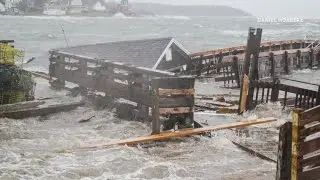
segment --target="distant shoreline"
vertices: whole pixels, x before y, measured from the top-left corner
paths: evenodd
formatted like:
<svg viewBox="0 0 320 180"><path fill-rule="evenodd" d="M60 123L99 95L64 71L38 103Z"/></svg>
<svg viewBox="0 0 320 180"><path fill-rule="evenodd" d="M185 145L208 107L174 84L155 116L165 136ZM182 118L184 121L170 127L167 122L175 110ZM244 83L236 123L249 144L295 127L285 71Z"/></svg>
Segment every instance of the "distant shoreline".
<svg viewBox="0 0 320 180"><path fill-rule="evenodd" d="M184 16L193 17L202 16L206 16L213 17L211 16L224 17L253 17L251 14L239 9L234 8L227 6L216 6L194 5L195 6L187 5L169 5L165 4L147 3L132 3L132 10L135 15L127 17L133 17L156 16ZM91 11L93 12L78 14L50 14L50 15L37 12L21 12L14 14L4 12L0 12L0 15L27 16L78 16L83 17L81 16L88 17L112 17L114 16L102 11ZM52 8L51 10L64 11L58 9Z"/></svg>

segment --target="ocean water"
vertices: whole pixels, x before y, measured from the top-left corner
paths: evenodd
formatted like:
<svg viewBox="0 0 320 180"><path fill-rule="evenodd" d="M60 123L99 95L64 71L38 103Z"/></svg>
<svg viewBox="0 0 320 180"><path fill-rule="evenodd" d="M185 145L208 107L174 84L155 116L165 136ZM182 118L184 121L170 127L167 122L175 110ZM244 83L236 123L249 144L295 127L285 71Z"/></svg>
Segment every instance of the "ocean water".
<svg viewBox="0 0 320 180"><path fill-rule="evenodd" d="M119 119L110 111L103 110L95 111L90 105L73 111L55 114L45 117L30 118L22 120L0 119L0 179L6 180L13 179L41 179L45 180L76 179L90 180L95 179L192 179L207 179L212 180L229 179L272 180L275 175L275 164L268 162L247 154L234 146L230 140L245 139L250 137L239 137L235 131L228 130L216 132L212 138L202 137L195 137L169 142L164 145L146 148L140 147L117 147L85 152L63 153L64 149L74 149L78 147L106 143L112 140L123 139L142 136L150 134L150 124ZM302 23L260 24L253 18L221 17L198 17L168 16L133 18L115 17L111 18L99 17L56 17L52 16L28 17L0 16L0 39L14 39L17 47L25 50L25 59L36 56L36 60L25 68L47 72L48 60L48 50L61 47L92 43L123 40L173 36L191 52L238 45L243 45L246 41L247 31L250 26L263 28L263 40L296 39L303 39L305 35L320 36L320 20L306 20ZM234 121L272 116L278 118L278 122L261 125L255 127L276 129L283 122L290 119L290 115L282 113L280 105L274 104L269 104L259 107L256 111L247 113L242 117L234 116L226 118L213 115L209 113L198 113L195 117L204 120L208 118L218 124ZM50 89L47 81L38 78L36 97L56 97L52 103L78 100L82 97L72 98L67 96L65 91L56 92ZM199 94L209 94L233 92L233 90L224 90L209 82L199 82L197 86ZM310 80L310 77L319 75L316 71L302 72L295 72L303 80ZM89 123L77 123L82 119L87 118L96 115ZM278 139L276 134L269 139Z"/></svg>

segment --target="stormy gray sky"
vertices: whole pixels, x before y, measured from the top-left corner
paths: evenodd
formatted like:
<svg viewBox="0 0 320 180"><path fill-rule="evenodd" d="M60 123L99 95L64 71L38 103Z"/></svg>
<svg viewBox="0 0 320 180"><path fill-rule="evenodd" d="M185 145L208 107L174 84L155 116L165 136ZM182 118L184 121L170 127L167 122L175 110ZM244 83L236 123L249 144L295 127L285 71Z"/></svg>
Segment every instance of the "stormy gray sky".
<svg viewBox="0 0 320 180"><path fill-rule="evenodd" d="M320 5L320 0L130 0L136 2L152 2L156 3L177 4L181 4L188 5L197 4L220 5L226 5L244 10L256 16L273 17L286 17L309 18L307 17L315 18L319 18L320 16L317 12Z"/></svg>

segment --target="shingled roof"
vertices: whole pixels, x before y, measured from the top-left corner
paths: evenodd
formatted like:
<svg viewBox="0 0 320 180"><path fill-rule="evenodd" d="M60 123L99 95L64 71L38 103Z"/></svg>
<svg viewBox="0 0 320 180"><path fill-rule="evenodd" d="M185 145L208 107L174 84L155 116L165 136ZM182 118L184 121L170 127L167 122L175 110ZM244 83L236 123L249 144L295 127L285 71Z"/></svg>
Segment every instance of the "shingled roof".
<svg viewBox="0 0 320 180"><path fill-rule="evenodd" d="M59 49L59 51L66 52L74 54L92 57L112 62L119 62L141 67L151 68L155 69L163 58L167 49L174 43L187 54L189 54L189 52L183 48L180 44L171 37L166 38L150 39L140 40L124 41L104 43L87 45L76 46L67 48Z"/></svg>

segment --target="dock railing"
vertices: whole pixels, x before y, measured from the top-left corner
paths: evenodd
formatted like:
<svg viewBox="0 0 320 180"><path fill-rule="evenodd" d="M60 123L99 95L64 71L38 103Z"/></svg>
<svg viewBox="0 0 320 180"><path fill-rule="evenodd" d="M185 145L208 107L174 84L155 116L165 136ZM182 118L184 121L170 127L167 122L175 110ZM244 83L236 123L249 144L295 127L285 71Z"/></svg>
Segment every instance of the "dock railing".
<svg viewBox="0 0 320 180"><path fill-rule="evenodd" d="M121 63L113 62L109 62L105 60L71 54L69 53L57 51L50 51L50 59L49 74L51 79L56 78L50 84L54 86L64 86L67 81L78 85L84 89L93 91L104 92L106 96L112 99L117 98L121 98L136 103L137 114L142 118L150 118L150 114L149 109L152 108L152 118L153 134L160 133L160 120L159 116L170 115L179 115L189 114L188 118L193 122L194 90L194 84L195 78L186 76L182 77L177 76L173 73L128 65ZM188 98L183 97L185 94ZM155 92L159 93L156 96Z"/></svg>
<svg viewBox="0 0 320 180"><path fill-rule="evenodd" d="M316 180L320 179L320 117L320 106L315 107L307 110L298 109L294 109L292 113L292 122L288 122L283 125L280 129L279 140L278 157L277 166L277 171L276 180Z"/></svg>
<svg viewBox="0 0 320 180"><path fill-rule="evenodd" d="M313 41L305 40L274 41L268 42L261 42L262 29L249 28L248 39L247 46L242 46L220 49L191 54L191 60L182 71L181 74L195 75L197 78L210 77L214 77L217 82L223 81L225 87L235 87L240 88L241 80L244 74L254 77L253 79L259 79L278 76L284 74L288 74L293 70L298 69L309 68L320 65L320 55L319 46L315 44L318 40Z"/></svg>
<svg viewBox="0 0 320 180"><path fill-rule="evenodd" d="M264 104L270 102L275 102L279 101L282 104L283 108L288 107L307 109L320 105L320 85L316 84L309 83L296 80L283 78L275 78L268 80L250 80L249 86L247 94L246 105L247 110L251 110L255 108L258 104Z"/></svg>

